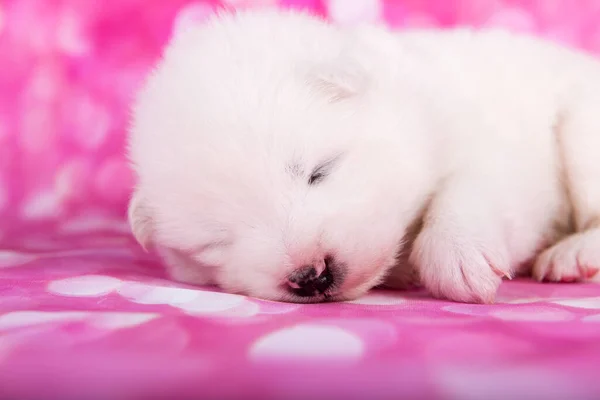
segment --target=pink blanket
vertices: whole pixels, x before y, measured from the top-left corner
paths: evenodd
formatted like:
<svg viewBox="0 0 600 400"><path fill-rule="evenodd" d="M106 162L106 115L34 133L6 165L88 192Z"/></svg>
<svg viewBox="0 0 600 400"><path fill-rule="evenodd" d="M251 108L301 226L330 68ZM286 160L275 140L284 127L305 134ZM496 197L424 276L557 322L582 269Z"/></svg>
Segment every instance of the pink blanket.
<svg viewBox="0 0 600 400"><path fill-rule="evenodd" d="M544 285L521 281L504 283L496 306L468 305L430 300L421 293L375 292L357 301L337 304L299 305L269 302L168 282L160 265L133 242L123 217L132 182L122 152L130 98L173 29L203 20L218 5L216 1L160 0L0 0L0 399L251 399L305 398L436 399L600 399L600 287L590 284ZM544 36L600 53L600 0L280 0L228 0L225 5L241 7L275 3L288 7L308 7L341 23L382 20L394 26L501 26Z"/></svg>

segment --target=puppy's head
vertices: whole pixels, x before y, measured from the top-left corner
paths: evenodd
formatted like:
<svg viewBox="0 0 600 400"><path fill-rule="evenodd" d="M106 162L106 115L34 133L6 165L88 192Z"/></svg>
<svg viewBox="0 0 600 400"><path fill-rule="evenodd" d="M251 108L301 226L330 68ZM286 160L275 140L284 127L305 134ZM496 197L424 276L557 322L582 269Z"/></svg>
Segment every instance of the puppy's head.
<svg viewBox="0 0 600 400"><path fill-rule="evenodd" d="M354 298L379 283L393 265L407 225L417 212L426 190L421 139L414 124L400 115L393 91L358 57L347 51L347 35L311 17L295 14L258 13L222 16L175 39L143 89L135 108L128 153L140 181L130 205L130 219L134 233L142 245L154 244L179 250L195 260L199 268L215 271L214 282L227 290L270 299L305 302Z"/></svg>

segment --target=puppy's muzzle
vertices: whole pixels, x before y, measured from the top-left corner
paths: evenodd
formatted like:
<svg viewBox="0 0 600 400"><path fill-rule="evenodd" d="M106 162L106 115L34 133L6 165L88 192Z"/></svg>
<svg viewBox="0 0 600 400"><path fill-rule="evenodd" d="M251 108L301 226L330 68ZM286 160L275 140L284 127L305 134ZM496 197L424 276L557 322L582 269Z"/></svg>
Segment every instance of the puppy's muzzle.
<svg viewBox="0 0 600 400"><path fill-rule="evenodd" d="M334 285L339 278L339 274L336 271L333 257L325 257L324 262L325 268L319 273L317 268L313 265L307 265L300 268L293 272L288 278L288 282L289 290L295 295L301 297L312 297L320 295L328 296L328 292Z"/></svg>

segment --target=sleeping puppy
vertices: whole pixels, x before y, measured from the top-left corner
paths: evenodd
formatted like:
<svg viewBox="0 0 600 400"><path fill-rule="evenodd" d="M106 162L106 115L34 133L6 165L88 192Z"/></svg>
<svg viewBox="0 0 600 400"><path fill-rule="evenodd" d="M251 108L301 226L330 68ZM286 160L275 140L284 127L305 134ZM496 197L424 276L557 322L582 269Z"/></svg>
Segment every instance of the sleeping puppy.
<svg viewBox="0 0 600 400"><path fill-rule="evenodd" d="M173 279L195 284L216 284L228 291L281 301L310 302L354 299L376 285L405 286L416 280L435 296L461 302L492 303L502 279L526 272L543 281L578 281L594 277L600 264L600 63L586 55L535 39L502 32L465 30L390 32L375 26L340 28L305 14L280 11L249 11L215 16L205 24L182 31L174 37L135 101L129 139L129 157L139 180L128 211L132 230L140 245L156 248L162 255Z"/></svg>

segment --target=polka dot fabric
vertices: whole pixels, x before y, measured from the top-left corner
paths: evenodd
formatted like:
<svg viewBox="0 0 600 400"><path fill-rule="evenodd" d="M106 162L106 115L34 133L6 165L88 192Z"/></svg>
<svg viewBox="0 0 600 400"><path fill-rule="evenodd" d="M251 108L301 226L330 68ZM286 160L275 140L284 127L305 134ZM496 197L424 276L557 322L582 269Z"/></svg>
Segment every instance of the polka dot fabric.
<svg viewBox="0 0 600 400"><path fill-rule="evenodd" d="M600 285L542 285L519 280L502 284L497 305L470 305L431 300L419 292L374 292L350 303L303 305L270 302L169 282L155 258L142 252L132 239L123 216L133 182L122 153L131 97L169 36L187 24L199 23L218 8L273 6L309 9L343 25L379 21L399 29L407 27L492 26L538 35L600 54L600 0L265 0L189 1L105 0L99 3L74 0L0 0L0 327L0 399L234 399L325 398L418 399L595 399L600 397L596 365L600 362Z"/></svg>

